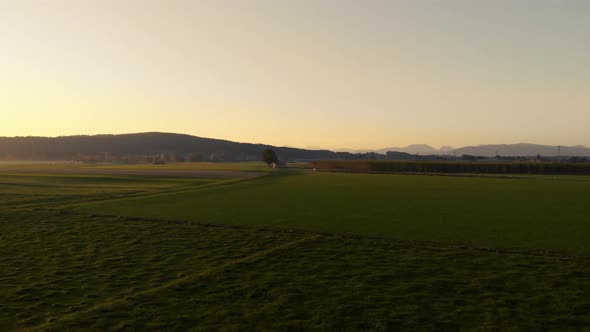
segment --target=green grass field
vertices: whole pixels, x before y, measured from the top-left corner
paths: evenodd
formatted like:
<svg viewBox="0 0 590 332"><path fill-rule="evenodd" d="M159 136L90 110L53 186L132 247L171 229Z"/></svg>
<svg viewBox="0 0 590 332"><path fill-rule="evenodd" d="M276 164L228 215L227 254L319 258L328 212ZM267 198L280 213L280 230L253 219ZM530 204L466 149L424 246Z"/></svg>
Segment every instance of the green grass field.
<svg viewBox="0 0 590 332"><path fill-rule="evenodd" d="M586 330L590 328L590 298L589 219L590 177L475 178L471 177L378 175L314 172L306 170L269 170L259 165L219 164L211 172L246 171L265 175L258 178L206 178L149 174L65 174L63 165L30 166L30 173L0 172L0 330L49 331L163 330L167 331L208 330L350 330ZM89 168L161 170L160 166L108 166ZM199 169L212 166L184 164L164 168ZM79 171L87 166L70 166ZM520 254L505 248L519 248Z"/></svg>
<svg viewBox="0 0 590 332"><path fill-rule="evenodd" d="M105 214L187 220L212 223L264 226L389 237L395 239L444 242L487 247L522 247L590 253L590 229L588 200L590 196L590 177L544 177L507 179L441 176L417 176L356 174L301 171L284 171L260 179L212 188L198 188L185 192L117 200L84 206L76 210L91 213L101 212Z"/></svg>

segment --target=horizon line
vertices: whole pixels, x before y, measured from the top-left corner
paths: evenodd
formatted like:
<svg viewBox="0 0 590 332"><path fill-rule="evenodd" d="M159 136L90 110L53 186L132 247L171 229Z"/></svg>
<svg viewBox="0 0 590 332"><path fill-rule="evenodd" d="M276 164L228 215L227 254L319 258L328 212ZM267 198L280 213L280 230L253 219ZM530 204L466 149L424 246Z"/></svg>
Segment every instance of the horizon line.
<svg viewBox="0 0 590 332"><path fill-rule="evenodd" d="M449 147L451 151L468 147L495 146L522 145L550 146L553 147L575 147L588 148L588 146L581 144L572 145L554 144L546 144L522 142L514 143L483 143L478 144L464 145L457 147L449 145L433 145L426 143L414 143L403 146L395 146L380 148L330 148L315 146L298 147L290 145L284 145L268 143L252 142L210 137L200 136L193 134L173 132L155 130L155 131L132 132L124 133L79 134L55 135L53 136L49 135L45 136L41 135L29 135L23 136L19 135L13 136L0 136L0 138L51 138L74 137L118 136L127 135L152 134L164 134L179 135L195 137L206 139L226 141L238 143L261 145L267 145L282 148L290 148L310 150L326 150L336 152L363 153L367 153L394 148L398 148L402 149L417 145L426 146L439 151L444 147Z"/></svg>

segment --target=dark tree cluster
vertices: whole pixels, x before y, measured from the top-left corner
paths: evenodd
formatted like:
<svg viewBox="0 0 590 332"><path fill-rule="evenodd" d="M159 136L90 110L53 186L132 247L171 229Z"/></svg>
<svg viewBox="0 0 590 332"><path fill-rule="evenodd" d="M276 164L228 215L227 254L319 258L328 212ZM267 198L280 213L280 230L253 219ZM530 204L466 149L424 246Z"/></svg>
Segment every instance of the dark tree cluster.
<svg viewBox="0 0 590 332"><path fill-rule="evenodd" d="M432 173L499 174L590 174L590 163L546 162L536 162L532 161L520 162L460 162L438 161L317 161L312 163L312 167L321 169L342 170L366 172Z"/></svg>
<svg viewBox="0 0 590 332"><path fill-rule="evenodd" d="M270 166L273 163L275 163L279 161L278 157L275 151L271 149L265 149L262 153L262 157L261 155L262 160Z"/></svg>

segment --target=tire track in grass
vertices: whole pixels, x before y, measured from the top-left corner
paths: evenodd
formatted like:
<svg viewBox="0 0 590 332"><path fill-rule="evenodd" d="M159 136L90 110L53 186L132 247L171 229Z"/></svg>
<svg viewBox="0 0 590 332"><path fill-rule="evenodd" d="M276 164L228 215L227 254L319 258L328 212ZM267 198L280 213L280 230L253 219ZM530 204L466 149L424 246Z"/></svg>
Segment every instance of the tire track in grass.
<svg viewBox="0 0 590 332"><path fill-rule="evenodd" d="M301 243L314 240L320 237L320 235L306 235L297 240L264 250L262 250L248 256L227 261L221 265L204 270L204 271L173 280L159 286L151 288L131 294L125 297L121 298L114 297L84 310L69 313L57 318L49 319L50 321L36 326L20 329L23 331L42 331L50 328L55 324L73 320L82 315L96 311L107 310L113 306L131 304L132 300L137 297L156 293L164 289L177 286L182 284L194 282L202 278L208 277L219 273L223 273L226 269L231 268L237 265L245 263L253 262L261 258L282 250L295 246Z"/></svg>
<svg viewBox="0 0 590 332"><path fill-rule="evenodd" d="M262 175L260 176L251 178L233 179L225 180L227 179L219 179L210 183L198 185L191 185L174 188L167 190L149 191L145 191L130 195L124 195L113 197L100 197L90 200L76 203L72 202L68 202L64 204L56 204L55 209L80 208L97 204L114 201L119 201L130 200L147 197L154 197L187 192L200 191L204 191L220 187L236 185L245 182L258 180L268 175Z"/></svg>
<svg viewBox="0 0 590 332"><path fill-rule="evenodd" d="M50 201L33 201L15 202L9 206L14 210L33 210L38 209L65 210L72 208L80 208L111 201L131 199L188 192L199 190L206 190L222 186L227 186L259 178L247 178L249 179L215 180L209 183L197 185L192 184L160 190L144 190L127 193L116 193L103 196L99 195L89 195L85 196L65 195L61 199ZM56 197L55 196L47 195L46 198Z"/></svg>
<svg viewBox="0 0 590 332"><path fill-rule="evenodd" d="M92 194L88 195L63 195L62 199L46 201L29 200L11 206L16 210L42 208L65 209L82 207L112 201L134 199L154 196L165 195L204 190L212 189L217 187L230 186L245 182L256 180L271 175L266 173L257 174L255 176L238 178L194 178L207 181L207 182L199 184L184 184L176 186L164 188L138 188L138 190L123 192L107 192L103 195ZM65 188L78 188L68 186ZM46 197L50 197L54 195L46 195ZM95 187L87 187L90 189Z"/></svg>

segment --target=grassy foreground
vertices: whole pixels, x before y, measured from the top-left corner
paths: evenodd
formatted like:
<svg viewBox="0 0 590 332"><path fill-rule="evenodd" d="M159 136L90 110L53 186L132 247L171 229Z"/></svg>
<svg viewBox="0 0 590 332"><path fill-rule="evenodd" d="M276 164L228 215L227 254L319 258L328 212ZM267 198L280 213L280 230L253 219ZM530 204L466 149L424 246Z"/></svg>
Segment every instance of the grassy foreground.
<svg viewBox="0 0 590 332"><path fill-rule="evenodd" d="M590 177L477 178L471 177L356 174L301 171L291 171L236 184L157 196L129 198L79 207L85 213L101 213L117 215L186 220L213 223L278 227L387 237L397 239L455 243L481 247L512 247L590 253L590 223L586 222L590 214L588 203L590 196Z"/></svg>
<svg viewBox="0 0 590 332"><path fill-rule="evenodd" d="M509 215L520 216L512 200L525 205L534 218L515 219L514 224L534 225L533 220L548 233L553 209L561 211L560 218L580 217L587 211L582 204L589 184L585 178L489 179L469 178L355 175L284 172L258 179L238 180L92 175L0 174L0 330L44 331L229 330L324 330L328 331L455 330L582 330L590 328L590 260L585 257L585 246L572 229L585 232L585 218L565 222L578 227L553 235L554 241L542 242L541 232L530 229L530 239L523 230L511 236L522 243L537 238L535 248L555 248L572 253L564 256L507 253L391 240L440 240L438 223L449 223L446 239L451 242L462 241L451 234L480 235L471 241L478 246L485 243L500 244L497 237L486 235L491 227L510 227ZM453 217L461 214L454 209L430 223L422 221L424 216L435 216L453 199L468 200L455 208L475 213L491 200L509 209L501 226L485 226L496 219L484 217L487 210L477 213L481 218L453 222ZM340 233L383 235L383 239L315 233L314 229ZM412 217L417 226L395 226L404 218ZM549 209L549 197L562 197ZM331 199L310 205L324 196ZM544 204L532 204L542 198ZM307 231L289 231L296 227Z"/></svg>

